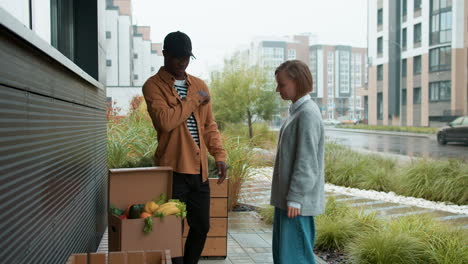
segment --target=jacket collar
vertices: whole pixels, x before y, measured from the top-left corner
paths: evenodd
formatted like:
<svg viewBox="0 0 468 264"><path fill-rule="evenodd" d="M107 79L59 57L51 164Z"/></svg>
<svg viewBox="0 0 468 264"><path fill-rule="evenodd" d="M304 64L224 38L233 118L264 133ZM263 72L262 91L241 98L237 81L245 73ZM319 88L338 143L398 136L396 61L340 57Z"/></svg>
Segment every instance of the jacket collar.
<svg viewBox="0 0 468 264"><path fill-rule="evenodd" d="M174 78L172 74L171 74L166 70L164 66L161 66L157 74L163 81L172 86L174 85L175 78ZM189 86L191 85L192 81L192 76L186 73L185 74L188 87Z"/></svg>
<svg viewBox="0 0 468 264"><path fill-rule="evenodd" d="M308 94L306 94L306 95L297 100L295 103L290 106L289 111L290 115L293 115L300 107L301 106L306 102L311 99L310 95Z"/></svg>

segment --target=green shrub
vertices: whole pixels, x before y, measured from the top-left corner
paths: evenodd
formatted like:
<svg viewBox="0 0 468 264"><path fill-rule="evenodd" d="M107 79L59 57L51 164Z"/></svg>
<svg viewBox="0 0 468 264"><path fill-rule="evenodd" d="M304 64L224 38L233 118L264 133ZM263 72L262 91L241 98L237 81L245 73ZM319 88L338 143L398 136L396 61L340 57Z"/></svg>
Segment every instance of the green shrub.
<svg viewBox="0 0 468 264"><path fill-rule="evenodd" d="M459 230L440 222L435 221L431 216L425 215L411 215L409 216L397 218L388 223L388 227L391 232L407 234L417 239L423 243L426 259L424 263L438 264L440 263L449 264L468 263L468 230Z"/></svg>
<svg viewBox="0 0 468 264"><path fill-rule="evenodd" d="M263 208L258 209L258 211L263 221L267 224L273 224L274 216L274 207L272 206L268 206Z"/></svg>
<svg viewBox="0 0 468 264"><path fill-rule="evenodd" d="M356 125L342 125L336 126L340 128L354 129L375 130L384 131L403 132L418 133L431 134L435 134L438 130L438 128L428 127L414 127L392 126L387 126L367 125L360 124Z"/></svg>
<svg viewBox="0 0 468 264"><path fill-rule="evenodd" d="M462 205L468 203L468 192L465 190L468 185L468 165L458 160L429 160L425 159L413 162L402 169L399 175L397 187L395 191L404 195L422 198L435 201L447 201Z"/></svg>
<svg viewBox="0 0 468 264"><path fill-rule="evenodd" d="M235 137L224 137L223 145L227 153L227 159L228 171L229 183L228 210L232 210L237 204L239 193L243 183L250 177L249 171L253 166L253 152L250 145L239 140Z"/></svg>
<svg viewBox="0 0 468 264"><path fill-rule="evenodd" d="M157 146L157 141L156 132L153 126L150 118L146 110L145 102L140 100L138 105L126 116L120 119L112 119L108 121L107 146L107 159L109 168L149 167L153 165L153 155Z"/></svg>
<svg viewBox="0 0 468 264"><path fill-rule="evenodd" d="M468 192L466 192L466 186L468 186L468 166L465 161L457 160L418 160L407 164L402 167L397 168L395 160L376 155L364 154L354 151L347 147L331 142L327 142L325 146L325 178L327 182L337 185L363 189L368 189L387 192L391 191L404 196L409 196L427 199L427 200L451 202L460 205L464 205L468 203Z"/></svg>
<svg viewBox="0 0 468 264"><path fill-rule="evenodd" d="M322 217L316 217L316 235L315 246L320 249L325 250L333 250L337 249L340 250L344 248L359 232L355 221L352 219L342 217L338 218L327 216Z"/></svg>
<svg viewBox="0 0 468 264"><path fill-rule="evenodd" d="M342 202L337 202L334 197L328 197L325 212L315 218L316 228L316 234L315 247L324 250L340 250L346 252L353 263L362 263L369 264L377 263L386 264L413 263L436 264L460 264L468 263L468 230L456 229L443 223L436 221L429 215L412 215L386 220L377 218L375 213L367 214L362 210L357 210ZM274 208L270 206L259 210L262 220L269 224L273 224Z"/></svg>
<svg viewBox="0 0 468 264"><path fill-rule="evenodd" d="M394 173L396 161L390 159L381 157L376 155L374 156L360 153L353 151L349 148L335 143L326 143L325 148L325 173L326 181L337 185L365 189L371 189L379 191L390 191L391 183L390 177Z"/></svg>
<svg viewBox="0 0 468 264"><path fill-rule="evenodd" d="M337 202L334 197L328 197L324 214L320 215L316 217L316 239L315 243L316 247L325 250L341 250L349 243L360 233L367 232L376 228L380 225L374 214L365 215L362 211L357 211L351 208L346 204L342 202Z"/></svg>
<svg viewBox="0 0 468 264"><path fill-rule="evenodd" d="M454 230L446 227L444 228L436 229L429 233L430 234L427 238L427 245L425 250L430 259L431 263L438 264L438 263L451 264L464 264L468 263L468 232L465 230Z"/></svg>
<svg viewBox="0 0 468 264"><path fill-rule="evenodd" d="M271 131L269 126L265 123L253 123L253 138L249 138L248 126L244 124L236 124L228 123L224 125L221 131L225 136L230 137L237 137L240 141L251 144L252 147L256 147L271 150L275 148L277 143L278 137L278 131Z"/></svg>
<svg viewBox="0 0 468 264"><path fill-rule="evenodd" d="M346 250L349 252L352 263L361 264L415 264L426 263L424 253L424 245L417 239L405 233L393 232L387 229L376 231L359 235L356 240L349 244Z"/></svg>

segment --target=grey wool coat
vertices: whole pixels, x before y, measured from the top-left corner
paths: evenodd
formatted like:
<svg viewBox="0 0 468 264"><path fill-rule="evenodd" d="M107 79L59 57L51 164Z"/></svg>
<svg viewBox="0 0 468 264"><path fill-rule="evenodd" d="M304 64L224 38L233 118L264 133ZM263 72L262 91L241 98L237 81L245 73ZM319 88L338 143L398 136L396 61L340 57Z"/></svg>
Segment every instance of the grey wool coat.
<svg viewBox="0 0 468 264"><path fill-rule="evenodd" d="M278 143L273 175L270 204L276 207L286 210L288 201L296 202L301 204L301 215L306 216L314 216L324 212L324 139L324 127L319 109L315 102L310 99L308 99L292 112L281 128Z"/></svg>

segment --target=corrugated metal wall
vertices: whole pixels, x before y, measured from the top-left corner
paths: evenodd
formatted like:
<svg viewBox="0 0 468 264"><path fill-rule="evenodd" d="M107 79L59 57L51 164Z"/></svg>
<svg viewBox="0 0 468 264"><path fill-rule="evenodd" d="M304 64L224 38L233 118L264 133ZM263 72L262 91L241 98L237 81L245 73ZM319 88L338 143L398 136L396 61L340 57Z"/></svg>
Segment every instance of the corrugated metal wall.
<svg viewBox="0 0 468 264"><path fill-rule="evenodd" d="M71 253L95 251L106 227L107 185L105 91L90 84L0 26L0 263L63 263Z"/></svg>

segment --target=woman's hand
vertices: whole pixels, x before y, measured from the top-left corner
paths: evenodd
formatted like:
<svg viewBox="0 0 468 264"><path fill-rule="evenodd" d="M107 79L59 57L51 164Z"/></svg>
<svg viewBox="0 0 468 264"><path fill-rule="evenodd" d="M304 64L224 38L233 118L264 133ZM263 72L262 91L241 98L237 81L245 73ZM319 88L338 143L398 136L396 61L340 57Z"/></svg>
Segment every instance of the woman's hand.
<svg viewBox="0 0 468 264"><path fill-rule="evenodd" d="M299 214L300 216L300 209L288 206L288 214L287 212L288 218L294 218L298 216Z"/></svg>

